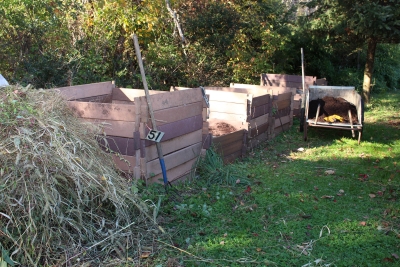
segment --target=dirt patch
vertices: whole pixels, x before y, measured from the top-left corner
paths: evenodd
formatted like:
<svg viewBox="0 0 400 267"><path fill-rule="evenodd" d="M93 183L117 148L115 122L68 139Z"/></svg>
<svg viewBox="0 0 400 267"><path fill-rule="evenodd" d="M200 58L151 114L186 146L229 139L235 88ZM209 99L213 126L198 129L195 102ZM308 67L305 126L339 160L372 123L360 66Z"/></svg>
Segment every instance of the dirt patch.
<svg viewBox="0 0 400 267"><path fill-rule="evenodd" d="M320 122L325 122L323 118L333 115L337 115L343 118L345 123L349 123L350 121L348 113L349 109L352 117L352 123L356 124L358 121L357 110L355 106L349 102L344 99L340 97L337 98L329 96L325 96L324 98L310 101L309 106L308 119L315 119L318 107L318 104L320 104L320 109L317 121Z"/></svg>
<svg viewBox="0 0 400 267"><path fill-rule="evenodd" d="M228 134L237 130L235 127L227 123L221 122L219 122L209 126L209 132L212 133L213 136L221 136L227 134Z"/></svg>

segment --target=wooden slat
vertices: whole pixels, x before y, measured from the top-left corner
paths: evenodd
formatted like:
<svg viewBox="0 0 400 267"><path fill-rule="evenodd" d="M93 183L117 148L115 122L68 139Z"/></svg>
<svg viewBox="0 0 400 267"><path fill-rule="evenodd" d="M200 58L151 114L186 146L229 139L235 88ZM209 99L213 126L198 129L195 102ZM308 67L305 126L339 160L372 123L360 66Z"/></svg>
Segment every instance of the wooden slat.
<svg viewBox="0 0 400 267"><path fill-rule="evenodd" d="M250 149L256 148L258 146L263 142L271 138L271 135L269 133L265 132L253 138L249 138L247 142L247 148Z"/></svg>
<svg viewBox="0 0 400 267"><path fill-rule="evenodd" d="M289 107L290 107L291 103L291 99L286 99L288 100L284 100L275 102L276 105L273 106L276 107L277 105L278 109L279 110L283 109Z"/></svg>
<svg viewBox="0 0 400 267"><path fill-rule="evenodd" d="M83 120L94 124L100 126L103 131L106 135L123 137L127 137L129 138L133 137L133 133L135 132L135 122L118 121L110 120L87 119Z"/></svg>
<svg viewBox="0 0 400 267"><path fill-rule="evenodd" d="M208 133L210 134L203 134L202 137L202 149L209 149L211 147L212 143L212 134Z"/></svg>
<svg viewBox="0 0 400 267"><path fill-rule="evenodd" d="M115 104L105 103L81 102L74 101L70 101L68 104L70 108L74 111L76 115L83 118L100 119L112 120L127 121L135 121L135 110L134 106L128 105Z"/></svg>
<svg viewBox="0 0 400 267"><path fill-rule="evenodd" d="M290 82L295 82L302 83L302 76L298 75L278 74L268 74L263 73L261 76L262 80L268 81L269 80L274 80ZM305 82L313 84L316 80L316 77L314 76L305 76Z"/></svg>
<svg viewBox="0 0 400 267"><path fill-rule="evenodd" d="M234 162L235 160L242 157L243 156L241 151L236 151L236 152L229 155L223 157L223 163L226 164Z"/></svg>
<svg viewBox="0 0 400 267"><path fill-rule="evenodd" d="M108 82L94 83L90 84L82 85L66 87L56 88L53 90L58 90L63 98L67 100L72 100L92 97L95 96L108 95L112 93L112 90L114 86L112 82Z"/></svg>
<svg viewBox="0 0 400 267"><path fill-rule="evenodd" d="M219 101L212 101L210 104L210 114L215 113L213 112L224 113L241 115L245 115L247 110L247 99L245 103L237 103L223 102L223 100ZM231 99L225 99L228 101Z"/></svg>
<svg viewBox="0 0 400 267"><path fill-rule="evenodd" d="M286 131L290 129L291 125L288 123L285 124L281 127L279 127L275 128L275 132L274 130L275 135L277 135L284 131Z"/></svg>
<svg viewBox="0 0 400 267"><path fill-rule="evenodd" d="M202 92L200 88L194 88L194 89L178 91L170 92L163 94L155 94L150 96L150 99L152 106L154 112L165 109L180 106L186 105L198 102L203 101L203 97Z"/></svg>
<svg viewBox="0 0 400 267"><path fill-rule="evenodd" d="M111 94L106 94L108 95L102 95L94 96L83 98L82 98L71 100L70 101L87 102L107 103L111 103L112 102L112 98Z"/></svg>
<svg viewBox="0 0 400 267"><path fill-rule="evenodd" d="M245 110L242 115L236 114L232 114L216 112L210 112L209 120L214 119L216 119L225 120L229 122L234 121L245 123L247 119L248 115L244 114Z"/></svg>
<svg viewBox="0 0 400 267"><path fill-rule="evenodd" d="M249 128L254 128L266 123L268 123L270 120L271 115L269 113L264 115L263 115L256 118L250 120L249 123Z"/></svg>
<svg viewBox="0 0 400 267"><path fill-rule="evenodd" d="M234 132L221 136L217 137L213 137L212 142L212 143L217 145L217 144L222 147L228 146L232 143L234 143L238 141L242 141L244 132L242 131L244 130L241 130Z"/></svg>
<svg viewBox="0 0 400 267"><path fill-rule="evenodd" d="M249 129L249 133L248 134L249 138L254 138L254 137L263 133L266 132L268 133L271 127L270 123L265 123L263 124L258 126L254 128Z"/></svg>
<svg viewBox="0 0 400 267"><path fill-rule="evenodd" d="M248 121L250 120L266 114L268 114L272 112L271 105L269 104L265 104L251 109L251 113L250 116L249 115L247 119Z"/></svg>
<svg viewBox="0 0 400 267"><path fill-rule="evenodd" d="M202 130L198 130L194 132L193 132L174 138L167 141L162 142L162 148L164 156L181 149L197 143L202 141ZM146 146L145 153L147 161L150 161L155 159L158 158L157 150L156 145L152 145L147 147Z"/></svg>
<svg viewBox="0 0 400 267"><path fill-rule="evenodd" d="M216 152L224 157L239 151L242 153L243 141L242 139L241 139L224 146L223 146L218 143L213 142L216 149Z"/></svg>
<svg viewBox="0 0 400 267"><path fill-rule="evenodd" d="M246 103L250 96L249 95L245 93L231 92L219 91L207 90L206 93L211 96L210 97L210 102L217 101L224 101L232 103L236 103L241 104ZM212 108L212 106L210 103L210 108Z"/></svg>
<svg viewBox="0 0 400 267"><path fill-rule="evenodd" d="M283 126L284 125L290 122L290 116L288 115L286 116L285 116L279 119L275 119L275 128L280 127L282 123Z"/></svg>
<svg viewBox="0 0 400 267"><path fill-rule="evenodd" d="M136 157L132 156L120 155L121 156L113 155L112 154L114 162L119 169L126 172L134 172L134 168L137 167L137 162Z"/></svg>
<svg viewBox="0 0 400 267"><path fill-rule="evenodd" d="M179 181L183 178L190 176L192 169L194 169L196 164L197 158L188 161L174 168L168 170L167 175L169 182L173 183L179 180ZM147 183L163 183L163 177L162 173L152 177L147 178Z"/></svg>
<svg viewBox="0 0 400 267"><path fill-rule="evenodd" d="M268 94L260 96L256 97L253 97L251 104L252 104L252 107L256 107L261 105L268 104L271 100L271 96Z"/></svg>
<svg viewBox="0 0 400 267"><path fill-rule="evenodd" d="M166 141L179 136L202 129L203 125L203 122L201 114L199 115L171 123L158 126L157 129L165 133L162 139L162 142ZM148 135L149 129L142 123L141 127L143 128L141 132L141 138L143 139ZM154 144L155 143L146 139L146 147Z"/></svg>
<svg viewBox="0 0 400 267"><path fill-rule="evenodd" d="M244 123L239 121L226 120L216 119L213 118L208 120L209 126L209 128L216 129L218 128L219 124L229 124L231 128L232 127L233 127L232 131L237 131L242 129L247 130L248 128L248 123ZM208 134L208 130L207 128L207 132ZM223 128L225 128L224 126Z"/></svg>
<svg viewBox="0 0 400 267"><path fill-rule="evenodd" d="M273 100L280 102L279 101L287 100L292 98L292 92L286 92L288 93L283 93L278 95L276 99Z"/></svg>
<svg viewBox="0 0 400 267"><path fill-rule="evenodd" d="M166 124L170 123L184 119L196 116L201 114L203 118L203 106L201 101L183 106L169 108L165 109L154 112L154 119L155 117L157 127ZM152 129L152 124L150 118L148 114L148 110L147 106L142 106L141 113L141 119L143 123L147 121L147 125Z"/></svg>
<svg viewBox="0 0 400 267"><path fill-rule="evenodd" d="M202 144L201 142L198 143L190 146L177 151L165 156L164 157L165 165L167 169L168 170L176 167L190 160L198 157L200 153ZM147 162L147 167L146 165L148 175L152 174L156 175L161 173L162 172L159 160L157 159Z"/></svg>
<svg viewBox="0 0 400 267"><path fill-rule="evenodd" d="M101 148L106 151L111 152L118 153L122 155L135 156L136 150L140 148L135 144L135 142L134 138L126 138L115 136L103 136L98 138L98 142Z"/></svg>
<svg viewBox="0 0 400 267"><path fill-rule="evenodd" d="M133 105L136 104L132 101L126 101L116 100L112 100L112 103L115 104L120 104L129 105Z"/></svg>
<svg viewBox="0 0 400 267"><path fill-rule="evenodd" d="M145 92L144 89L138 89L118 88L114 88L112 91L112 99L115 100L122 101L126 101L133 102L135 97L140 97L145 96ZM149 90L149 95L165 93L166 91Z"/></svg>

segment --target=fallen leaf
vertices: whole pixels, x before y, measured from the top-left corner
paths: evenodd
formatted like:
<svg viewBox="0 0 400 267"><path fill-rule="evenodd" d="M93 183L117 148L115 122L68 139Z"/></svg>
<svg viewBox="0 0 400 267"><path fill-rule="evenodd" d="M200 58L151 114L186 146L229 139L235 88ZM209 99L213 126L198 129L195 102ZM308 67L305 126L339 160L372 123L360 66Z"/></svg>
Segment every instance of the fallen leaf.
<svg viewBox="0 0 400 267"><path fill-rule="evenodd" d="M324 199L331 199L335 197L333 196L323 195L321 198Z"/></svg>
<svg viewBox="0 0 400 267"><path fill-rule="evenodd" d="M228 234L226 233L224 233L223 237L227 237Z"/></svg>
<svg viewBox="0 0 400 267"><path fill-rule="evenodd" d="M399 257L396 253L392 253L392 255L394 258L399 259Z"/></svg>
<svg viewBox="0 0 400 267"><path fill-rule="evenodd" d="M257 253L258 252L261 252L263 250L260 248L256 248Z"/></svg>
<svg viewBox="0 0 400 267"><path fill-rule="evenodd" d="M236 182L236 184L239 184L241 182L240 179L237 179Z"/></svg>
<svg viewBox="0 0 400 267"><path fill-rule="evenodd" d="M151 252L142 252L142 255L141 253L140 258L148 258L150 256Z"/></svg>
<svg viewBox="0 0 400 267"><path fill-rule="evenodd" d="M256 237L259 236L257 233L252 233L252 235Z"/></svg>
<svg viewBox="0 0 400 267"><path fill-rule="evenodd" d="M369 194L370 199L371 198L375 198L377 196L374 194Z"/></svg>
<svg viewBox="0 0 400 267"><path fill-rule="evenodd" d="M220 244L220 245L224 245L225 243L225 241L221 241Z"/></svg>
<svg viewBox="0 0 400 267"><path fill-rule="evenodd" d="M325 173L327 175L331 175L335 174L335 171L333 170L326 170Z"/></svg>
<svg viewBox="0 0 400 267"><path fill-rule="evenodd" d="M250 188L249 184L244 192L245 193L250 193L251 191L251 186Z"/></svg>
<svg viewBox="0 0 400 267"><path fill-rule="evenodd" d="M314 186L315 191L316 190L320 190L319 189L317 186Z"/></svg>
<svg viewBox="0 0 400 267"><path fill-rule="evenodd" d="M366 226L366 222L364 221L362 221L358 224L362 226Z"/></svg>
<svg viewBox="0 0 400 267"><path fill-rule="evenodd" d="M345 191L341 189L339 191L340 194L344 194Z"/></svg>
<svg viewBox="0 0 400 267"><path fill-rule="evenodd" d="M387 258L389 257L385 258L382 260L385 262L393 262L393 259L391 258Z"/></svg>

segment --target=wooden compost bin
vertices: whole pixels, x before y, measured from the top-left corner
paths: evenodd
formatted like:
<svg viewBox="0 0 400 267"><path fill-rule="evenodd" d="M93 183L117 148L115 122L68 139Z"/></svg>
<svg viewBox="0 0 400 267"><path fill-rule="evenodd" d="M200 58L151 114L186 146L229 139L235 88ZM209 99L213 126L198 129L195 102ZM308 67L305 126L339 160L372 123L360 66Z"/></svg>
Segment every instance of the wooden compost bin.
<svg viewBox="0 0 400 267"><path fill-rule="evenodd" d="M89 122L101 125L104 135L99 141L100 145L114 152L113 157L118 168L148 182L158 182L163 177L155 143L145 139L152 126L144 90L140 89L132 89L116 88L111 82L58 88L63 96L69 101L70 106L78 116ZM166 133L161 141L167 172L168 180L172 182L189 174L201 151L203 120L203 96L200 88L190 90L174 92L150 91L150 97L157 125L158 130Z"/></svg>
<svg viewBox="0 0 400 267"><path fill-rule="evenodd" d="M296 93L296 88L277 87L263 86L254 85L246 84L239 84L231 83L231 87L235 88L237 90L250 90L254 93L260 94L267 93L272 96L271 127L270 138L274 137L281 132L289 129L293 124L293 111L295 103L294 101L294 97Z"/></svg>
<svg viewBox="0 0 400 267"><path fill-rule="evenodd" d="M272 101L271 96L264 91L248 89L239 89L227 87L205 87L205 93L209 96L210 110L208 122L208 128L212 136L210 139L217 152L222 155L225 163L231 162L245 155L247 148L251 148L257 145L261 142L270 138L272 129L271 119ZM183 90L188 88L174 87L170 90Z"/></svg>
<svg viewBox="0 0 400 267"><path fill-rule="evenodd" d="M293 111L293 116L298 117L300 116L301 106L301 102L303 94L302 76L295 75L277 74L261 74L261 86L278 87L296 88L296 92L294 96ZM325 78L321 79L317 79L316 77L312 76L305 76L305 85L307 89L311 85L327 85L327 82Z"/></svg>

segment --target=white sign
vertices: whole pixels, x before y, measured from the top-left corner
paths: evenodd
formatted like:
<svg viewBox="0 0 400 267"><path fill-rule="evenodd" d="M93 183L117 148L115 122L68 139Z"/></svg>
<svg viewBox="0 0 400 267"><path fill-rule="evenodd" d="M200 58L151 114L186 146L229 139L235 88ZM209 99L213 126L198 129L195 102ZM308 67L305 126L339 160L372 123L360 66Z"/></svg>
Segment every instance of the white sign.
<svg viewBox="0 0 400 267"><path fill-rule="evenodd" d="M0 87L10 86L9 85L9 84L5 78L0 74Z"/></svg>
<svg viewBox="0 0 400 267"><path fill-rule="evenodd" d="M146 139L152 141L156 142L160 142L163 136L164 136L164 132L154 130L150 130L147 136L146 135Z"/></svg>

